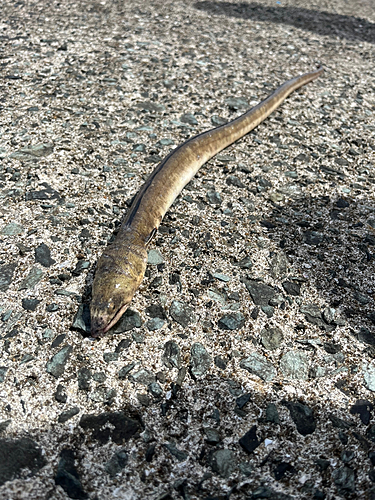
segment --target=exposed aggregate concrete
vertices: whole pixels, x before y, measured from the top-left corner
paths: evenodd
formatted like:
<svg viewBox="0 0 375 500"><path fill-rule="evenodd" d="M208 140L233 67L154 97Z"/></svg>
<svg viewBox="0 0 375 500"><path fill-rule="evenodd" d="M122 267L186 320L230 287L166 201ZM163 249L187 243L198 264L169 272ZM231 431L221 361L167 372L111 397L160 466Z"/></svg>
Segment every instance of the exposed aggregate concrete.
<svg viewBox="0 0 375 500"><path fill-rule="evenodd" d="M372 2L282 2L160 1L18 1L1 3L0 38L0 283L1 298L0 421L0 498L9 499L136 499L375 498L375 427L373 407L375 386L374 277L375 245L375 133L374 62L375 22ZM282 82L322 64L326 70L322 77L290 96L263 124L202 167L169 210L154 241L145 278L126 316L104 339L90 340L87 312L95 263L145 179L170 150L191 136L226 122L263 99Z"/></svg>

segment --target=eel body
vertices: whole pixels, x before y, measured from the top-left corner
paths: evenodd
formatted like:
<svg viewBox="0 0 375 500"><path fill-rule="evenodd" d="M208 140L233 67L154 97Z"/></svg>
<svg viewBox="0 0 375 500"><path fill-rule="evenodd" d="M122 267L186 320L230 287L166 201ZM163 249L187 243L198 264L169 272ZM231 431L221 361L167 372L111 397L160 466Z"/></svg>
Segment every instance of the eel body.
<svg viewBox="0 0 375 500"><path fill-rule="evenodd" d="M106 248L98 261L92 290L91 315L91 336L98 337L104 335L122 316L143 279L147 261L147 247L158 228L166 212L184 187L194 176L200 167L219 152L248 133L264 120L295 90L319 77L323 71L322 67L314 71L294 78L286 82L266 99L239 117L226 124L195 136L176 148L156 167L135 198L127 214L113 243Z"/></svg>

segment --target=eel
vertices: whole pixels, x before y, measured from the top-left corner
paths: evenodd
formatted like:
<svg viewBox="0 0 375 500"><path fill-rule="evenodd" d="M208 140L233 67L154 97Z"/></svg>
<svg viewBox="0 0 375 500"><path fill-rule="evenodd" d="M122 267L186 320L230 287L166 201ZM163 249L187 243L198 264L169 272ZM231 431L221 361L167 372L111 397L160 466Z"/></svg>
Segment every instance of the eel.
<svg viewBox="0 0 375 500"><path fill-rule="evenodd" d="M184 187L194 176L200 167L215 155L251 131L271 114L293 91L314 80L322 74L324 68L320 67L314 71L298 76L284 83L266 99L242 115L232 121L191 138L175 149L156 167L138 193L121 225L115 240L105 250L98 260L92 290L92 299L90 308L91 320L91 337L101 337L116 324L128 307L143 278L146 268L149 244L156 232L166 212Z"/></svg>

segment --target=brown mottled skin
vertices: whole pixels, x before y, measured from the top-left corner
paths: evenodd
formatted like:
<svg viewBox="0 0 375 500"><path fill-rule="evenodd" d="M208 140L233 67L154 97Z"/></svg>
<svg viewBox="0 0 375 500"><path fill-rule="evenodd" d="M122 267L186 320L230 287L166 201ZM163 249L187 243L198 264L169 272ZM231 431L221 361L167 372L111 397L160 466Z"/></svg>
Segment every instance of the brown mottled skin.
<svg viewBox="0 0 375 500"><path fill-rule="evenodd" d="M322 74L324 69L320 68L315 71L299 76L286 82L265 100L231 122L193 137L172 151L155 169L139 192L122 224L119 232L113 243L105 249L98 262L92 292L91 315L91 333L93 337L99 337L105 334L121 317L127 308L143 278L147 261L147 246L158 228L166 212L186 184L191 180L202 165L219 152L248 133L264 120L295 90L312 81Z"/></svg>

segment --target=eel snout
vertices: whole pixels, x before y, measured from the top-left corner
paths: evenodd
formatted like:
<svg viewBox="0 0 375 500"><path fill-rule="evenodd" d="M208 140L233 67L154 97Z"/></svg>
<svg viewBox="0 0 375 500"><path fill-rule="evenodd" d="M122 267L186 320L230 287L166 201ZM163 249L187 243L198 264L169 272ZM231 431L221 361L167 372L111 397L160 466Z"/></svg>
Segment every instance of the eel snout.
<svg viewBox="0 0 375 500"><path fill-rule="evenodd" d="M147 251L145 247L132 245L120 245L116 241L107 248L100 258L98 262L92 289L92 300L90 309L91 317L91 333L92 337L101 337L111 329L120 319L128 307L143 278L146 267L147 259Z"/></svg>
<svg viewBox="0 0 375 500"><path fill-rule="evenodd" d="M122 306L112 317L107 312L105 308L99 308L91 307L91 336L95 338L100 338L104 336L120 319L125 312L129 305L128 303Z"/></svg>

